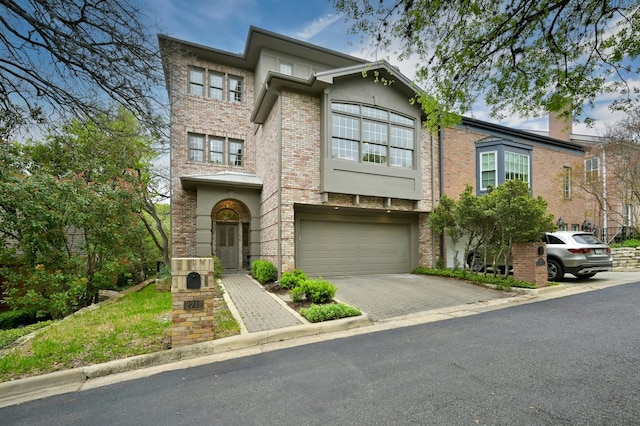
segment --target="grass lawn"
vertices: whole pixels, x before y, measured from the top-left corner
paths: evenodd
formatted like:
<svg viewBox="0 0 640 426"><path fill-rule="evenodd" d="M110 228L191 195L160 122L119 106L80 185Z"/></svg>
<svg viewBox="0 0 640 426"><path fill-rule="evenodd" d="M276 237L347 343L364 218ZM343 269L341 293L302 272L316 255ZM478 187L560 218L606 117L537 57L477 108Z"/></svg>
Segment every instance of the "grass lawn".
<svg viewBox="0 0 640 426"><path fill-rule="evenodd" d="M0 357L0 381L7 381L72 368L96 364L137 355L169 349L171 345L171 293L157 293L153 284L137 292L128 294L119 298L101 303L99 308L84 310L35 332L35 336L6 351ZM216 299L215 320L215 333L217 339L241 333L240 328L220 294Z"/></svg>

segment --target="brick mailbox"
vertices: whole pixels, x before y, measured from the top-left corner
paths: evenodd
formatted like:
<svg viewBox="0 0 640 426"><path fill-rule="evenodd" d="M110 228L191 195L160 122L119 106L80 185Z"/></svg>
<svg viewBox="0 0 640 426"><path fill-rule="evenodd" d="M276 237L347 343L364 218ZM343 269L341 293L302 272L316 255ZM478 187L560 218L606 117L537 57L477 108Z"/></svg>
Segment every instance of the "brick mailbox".
<svg viewBox="0 0 640 426"><path fill-rule="evenodd" d="M171 260L172 282L171 288L172 296L172 348L213 340L214 336L214 296L215 288L213 264L213 258L175 258Z"/></svg>
<svg viewBox="0 0 640 426"><path fill-rule="evenodd" d="M531 243L522 243L514 244L512 248L513 268L513 275L515 279L533 283L540 287L548 286L547 273L547 265L546 244L541 242L533 242Z"/></svg>

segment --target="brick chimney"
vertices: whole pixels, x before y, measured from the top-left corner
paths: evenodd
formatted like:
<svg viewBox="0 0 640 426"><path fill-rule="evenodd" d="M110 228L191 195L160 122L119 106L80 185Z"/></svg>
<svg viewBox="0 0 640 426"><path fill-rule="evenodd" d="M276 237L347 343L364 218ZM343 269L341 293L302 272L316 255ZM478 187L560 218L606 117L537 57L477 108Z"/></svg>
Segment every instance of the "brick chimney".
<svg viewBox="0 0 640 426"><path fill-rule="evenodd" d="M562 112L549 112L549 137L569 142L571 140L572 126L572 120L564 117Z"/></svg>

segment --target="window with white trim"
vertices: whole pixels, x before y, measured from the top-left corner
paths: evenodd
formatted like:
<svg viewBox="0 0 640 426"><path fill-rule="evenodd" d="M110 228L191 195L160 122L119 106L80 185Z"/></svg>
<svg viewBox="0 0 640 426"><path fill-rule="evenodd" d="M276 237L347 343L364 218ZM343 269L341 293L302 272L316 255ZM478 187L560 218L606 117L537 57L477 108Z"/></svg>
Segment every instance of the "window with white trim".
<svg viewBox="0 0 640 426"><path fill-rule="evenodd" d="M482 191L486 191L497 186L497 151L490 151L488 152L484 152L480 154L480 169L481 183L480 187Z"/></svg>
<svg viewBox="0 0 640 426"><path fill-rule="evenodd" d="M599 173L600 167L599 157L594 157L585 160L584 166L585 172L585 180L588 182L596 182L599 178Z"/></svg>
<svg viewBox="0 0 640 426"><path fill-rule="evenodd" d="M525 182L531 187L531 147L526 145L508 140L496 139L490 139L481 141L476 143L476 149L477 153L476 166L477 192L479 195L488 191L510 180L517 180Z"/></svg>
<svg viewBox="0 0 640 426"><path fill-rule="evenodd" d="M509 151L506 151L504 155L505 157L504 163L505 173L505 181L518 180L529 184L529 156L522 154Z"/></svg>
<svg viewBox="0 0 640 426"><path fill-rule="evenodd" d="M633 225L633 208L631 204L625 204L624 207L623 222L624 226L628 227L632 227Z"/></svg>
<svg viewBox="0 0 640 426"><path fill-rule="evenodd" d="M333 158L358 162L379 164L392 167L413 168L415 155L416 123L415 119L400 114L383 108L352 103L338 102L331 102L332 116L332 131L331 154Z"/></svg>
<svg viewBox="0 0 640 426"><path fill-rule="evenodd" d="M562 174L563 184L563 198L567 200L573 199L572 198L572 188L571 171L571 167L565 166L563 170L563 176Z"/></svg>

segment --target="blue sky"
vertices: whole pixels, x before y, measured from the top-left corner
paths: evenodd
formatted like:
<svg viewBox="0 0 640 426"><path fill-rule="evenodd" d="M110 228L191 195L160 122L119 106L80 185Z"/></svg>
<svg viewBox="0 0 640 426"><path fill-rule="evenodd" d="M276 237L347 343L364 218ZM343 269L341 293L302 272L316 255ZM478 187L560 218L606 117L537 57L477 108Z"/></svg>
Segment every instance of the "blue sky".
<svg viewBox="0 0 640 426"><path fill-rule="evenodd" d="M360 35L348 35L349 24L345 22L344 16L337 14L330 0L150 0L144 0L148 6L147 14L157 25L163 33L184 40L240 54L244 49L249 27L254 26L345 53L366 59L375 60L369 53L369 45L361 43ZM574 133L594 135L601 135L605 132L607 124L612 124L624 117L619 113L611 113L605 103L599 103L589 114L596 119L596 125L590 129L583 124L574 123ZM535 130L548 130L547 118L528 120L517 117L509 117L499 123L515 128ZM391 58L387 59L409 78L413 78L413 68L410 62L400 62ZM482 105L478 105L468 116L483 120L494 122Z"/></svg>

